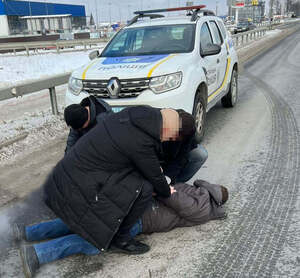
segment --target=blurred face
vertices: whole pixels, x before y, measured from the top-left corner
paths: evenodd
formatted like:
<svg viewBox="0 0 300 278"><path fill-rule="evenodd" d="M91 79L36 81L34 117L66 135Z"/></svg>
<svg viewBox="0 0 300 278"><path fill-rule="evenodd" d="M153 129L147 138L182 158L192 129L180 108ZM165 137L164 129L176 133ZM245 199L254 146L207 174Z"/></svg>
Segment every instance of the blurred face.
<svg viewBox="0 0 300 278"><path fill-rule="evenodd" d="M172 109L162 109L161 112L163 120L163 123L161 133L161 140L162 142L167 141L175 141L179 140L179 134L180 124L178 112Z"/></svg>

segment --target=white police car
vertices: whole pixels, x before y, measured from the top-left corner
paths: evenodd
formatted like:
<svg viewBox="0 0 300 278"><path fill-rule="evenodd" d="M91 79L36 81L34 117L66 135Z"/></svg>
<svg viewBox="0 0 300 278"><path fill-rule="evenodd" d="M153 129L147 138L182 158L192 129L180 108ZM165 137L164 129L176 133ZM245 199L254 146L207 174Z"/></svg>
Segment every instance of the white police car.
<svg viewBox="0 0 300 278"><path fill-rule="evenodd" d="M90 54L91 62L73 72L70 78L66 99L66 105L73 103L78 103L85 97L92 95L102 98L112 106L114 111L118 111L125 107L135 105L150 105L154 107L172 108L177 109L181 108L194 115L197 123L197 135L199 140L203 135L206 112L221 99L224 107L233 107L237 102L238 60L237 55L233 46L233 42L222 21L211 12L203 9L205 5L188 7L135 12L136 15L126 27L121 30L114 36L101 53L95 51ZM172 17L166 17L156 12L176 11L179 10L187 10L188 16Z"/></svg>

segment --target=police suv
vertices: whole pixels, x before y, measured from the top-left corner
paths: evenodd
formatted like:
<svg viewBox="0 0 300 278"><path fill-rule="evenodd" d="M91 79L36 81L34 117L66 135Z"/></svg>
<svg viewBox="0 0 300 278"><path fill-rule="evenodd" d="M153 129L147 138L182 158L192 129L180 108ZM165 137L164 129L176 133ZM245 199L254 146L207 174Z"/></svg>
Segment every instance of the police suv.
<svg viewBox="0 0 300 278"><path fill-rule="evenodd" d="M102 98L110 104L115 112L132 105L150 105L154 107L183 109L195 116L197 127L197 136L200 141L204 132L204 125L207 111L212 108L220 99L224 107L232 107L237 103L238 85L238 61L237 54L233 46L233 42L221 19L217 17L210 11L203 9L205 5L188 7L135 12L136 16L122 29L113 37L101 53L97 50L90 53L90 63L74 71L70 78L66 95L66 105L79 102L84 98L90 95ZM157 12L179 11L180 10L187 10L187 16L173 17L165 17Z"/></svg>

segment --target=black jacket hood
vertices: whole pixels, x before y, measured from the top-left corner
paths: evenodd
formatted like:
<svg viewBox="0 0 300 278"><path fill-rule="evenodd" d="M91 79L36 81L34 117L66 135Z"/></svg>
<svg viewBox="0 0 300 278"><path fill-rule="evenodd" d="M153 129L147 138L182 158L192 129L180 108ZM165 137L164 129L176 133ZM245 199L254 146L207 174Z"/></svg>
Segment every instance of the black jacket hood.
<svg viewBox="0 0 300 278"><path fill-rule="evenodd" d="M130 120L135 126L139 128L152 137L159 141L160 141L160 137L162 124L162 116L160 112L160 109L156 108L153 108L149 106L136 106L138 107L133 107L129 109L129 112Z"/></svg>
<svg viewBox="0 0 300 278"><path fill-rule="evenodd" d="M94 126L96 123L96 106L93 101L90 101L90 126Z"/></svg>

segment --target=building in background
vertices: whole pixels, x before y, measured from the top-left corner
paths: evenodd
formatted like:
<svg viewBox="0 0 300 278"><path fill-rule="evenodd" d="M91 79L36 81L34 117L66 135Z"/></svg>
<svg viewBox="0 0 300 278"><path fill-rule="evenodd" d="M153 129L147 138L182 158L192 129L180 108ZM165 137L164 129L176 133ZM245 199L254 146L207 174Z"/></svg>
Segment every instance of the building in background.
<svg viewBox="0 0 300 278"><path fill-rule="evenodd" d="M255 23L259 23L260 22L264 19L265 15L265 1L261 0L245 0L241 1L237 0L227 0L228 10L228 15L231 16L235 16L235 8L233 8L236 4L237 3L243 2L244 6L241 8L239 8L238 15L238 21L251 21Z"/></svg>
<svg viewBox="0 0 300 278"><path fill-rule="evenodd" d="M6 36L20 34L54 33L60 33L66 30L85 28L86 24L86 20L85 5L77 5L61 4L42 2L22 1L0 0L0 36Z"/></svg>
<svg viewBox="0 0 300 278"><path fill-rule="evenodd" d="M295 16L299 17L300 15L300 0L285 0L285 10L286 14L290 17L295 17Z"/></svg>

